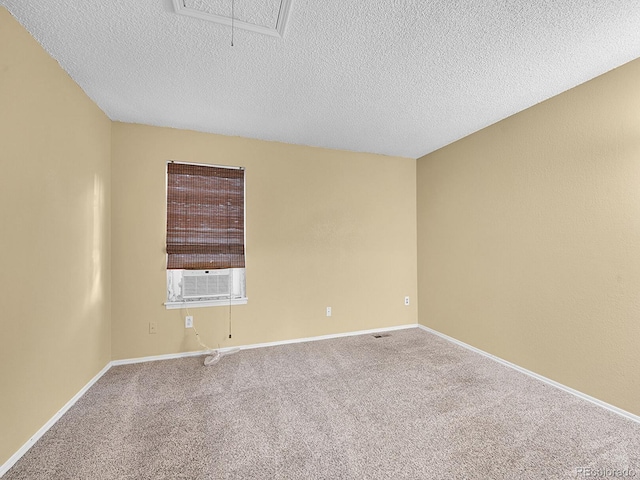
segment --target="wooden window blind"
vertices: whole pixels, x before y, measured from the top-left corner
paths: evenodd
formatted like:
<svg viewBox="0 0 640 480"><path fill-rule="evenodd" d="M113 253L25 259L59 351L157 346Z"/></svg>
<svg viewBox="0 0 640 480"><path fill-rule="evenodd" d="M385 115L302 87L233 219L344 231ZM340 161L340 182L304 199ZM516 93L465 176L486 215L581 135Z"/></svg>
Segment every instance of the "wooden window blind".
<svg viewBox="0 0 640 480"><path fill-rule="evenodd" d="M174 163L168 163L167 212L167 239L168 269L186 269L191 270L237 268L245 268L244 223L244 170L201 165Z"/></svg>

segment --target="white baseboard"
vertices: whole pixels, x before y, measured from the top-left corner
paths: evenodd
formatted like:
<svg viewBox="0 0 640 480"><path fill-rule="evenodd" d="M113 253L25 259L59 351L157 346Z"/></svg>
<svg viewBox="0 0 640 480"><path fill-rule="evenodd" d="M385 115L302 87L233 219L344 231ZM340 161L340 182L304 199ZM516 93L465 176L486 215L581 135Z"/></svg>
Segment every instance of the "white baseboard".
<svg viewBox="0 0 640 480"><path fill-rule="evenodd" d="M152 356L131 358L129 359L113 360L111 363L112 366L126 365L133 364L150 362L157 361L199 356L206 354L209 351L204 350L200 351L196 351L186 352L171 354L165 354Z"/></svg>
<svg viewBox="0 0 640 480"><path fill-rule="evenodd" d="M318 336L301 338L240 346L214 349L222 353L239 348L241 350L269 347L283 345L316 341L352 336L371 334L412 328L417 328L419 324L406 324L398 326L356 331ZM206 350L196 351L134 358L117 360L112 361L111 365L115 366L163 360L167 360L197 356L201 356L210 352Z"/></svg>
<svg viewBox="0 0 640 480"><path fill-rule="evenodd" d="M404 325L374 329L364 330L319 336L302 338L280 341L246 345L246 346L239 347L241 350L248 349L269 347L276 346L299 343L309 342L346 337L352 336L372 334L391 331L414 328L418 328L418 324L406 324ZM219 350L224 351L224 348Z"/></svg>
<svg viewBox="0 0 640 480"><path fill-rule="evenodd" d="M634 414L612 405L555 381L531 371L477 348L441 333L423 325L418 325L419 328L460 346L491 359L499 363L550 385L596 405L640 424L640 416Z"/></svg>
<svg viewBox="0 0 640 480"><path fill-rule="evenodd" d="M36 442L84 395L86 391L102 377L111 367L111 362L110 362L96 375L78 392L50 419L16 452L3 464L0 467L0 477L2 477Z"/></svg>

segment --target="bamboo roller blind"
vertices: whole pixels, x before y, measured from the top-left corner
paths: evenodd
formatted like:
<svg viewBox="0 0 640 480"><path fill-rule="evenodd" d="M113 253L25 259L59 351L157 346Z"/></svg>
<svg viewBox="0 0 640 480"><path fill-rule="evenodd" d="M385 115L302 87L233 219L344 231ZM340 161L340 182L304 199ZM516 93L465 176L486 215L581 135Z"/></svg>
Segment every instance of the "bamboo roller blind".
<svg viewBox="0 0 640 480"><path fill-rule="evenodd" d="M167 215L167 239L168 269L187 269L191 270L210 269L241 268L245 267L244 224L244 170L200 165L168 163Z"/></svg>

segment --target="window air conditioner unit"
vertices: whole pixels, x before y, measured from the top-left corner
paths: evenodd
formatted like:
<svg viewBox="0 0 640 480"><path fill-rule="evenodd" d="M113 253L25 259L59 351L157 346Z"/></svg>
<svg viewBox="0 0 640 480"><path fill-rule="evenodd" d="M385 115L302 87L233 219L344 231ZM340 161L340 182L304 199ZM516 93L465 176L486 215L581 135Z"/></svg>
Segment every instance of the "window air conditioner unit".
<svg viewBox="0 0 640 480"><path fill-rule="evenodd" d="M185 299L190 298L212 298L229 297L232 283L232 269L223 269L221 270L185 270L183 273L182 297Z"/></svg>

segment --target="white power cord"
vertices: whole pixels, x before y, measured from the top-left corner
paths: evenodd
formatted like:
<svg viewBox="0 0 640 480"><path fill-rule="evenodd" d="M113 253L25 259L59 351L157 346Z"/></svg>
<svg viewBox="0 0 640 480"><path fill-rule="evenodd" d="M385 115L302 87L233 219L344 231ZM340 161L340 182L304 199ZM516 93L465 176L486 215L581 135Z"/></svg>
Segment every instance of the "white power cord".
<svg viewBox="0 0 640 480"><path fill-rule="evenodd" d="M236 347L222 352L218 350L215 350L212 355L207 356L204 361L204 365L207 366L213 365L219 362L222 357L233 354L238 353L241 349Z"/></svg>
<svg viewBox="0 0 640 480"><path fill-rule="evenodd" d="M206 356L204 362L204 366L210 366L218 363L223 356L234 354L240 351L240 348L232 348L223 352L221 352L210 347L201 341L199 334L194 323L192 327L196 336L196 339L200 346L207 350L211 355ZM186 308L188 316L190 314L188 308Z"/></svg>

